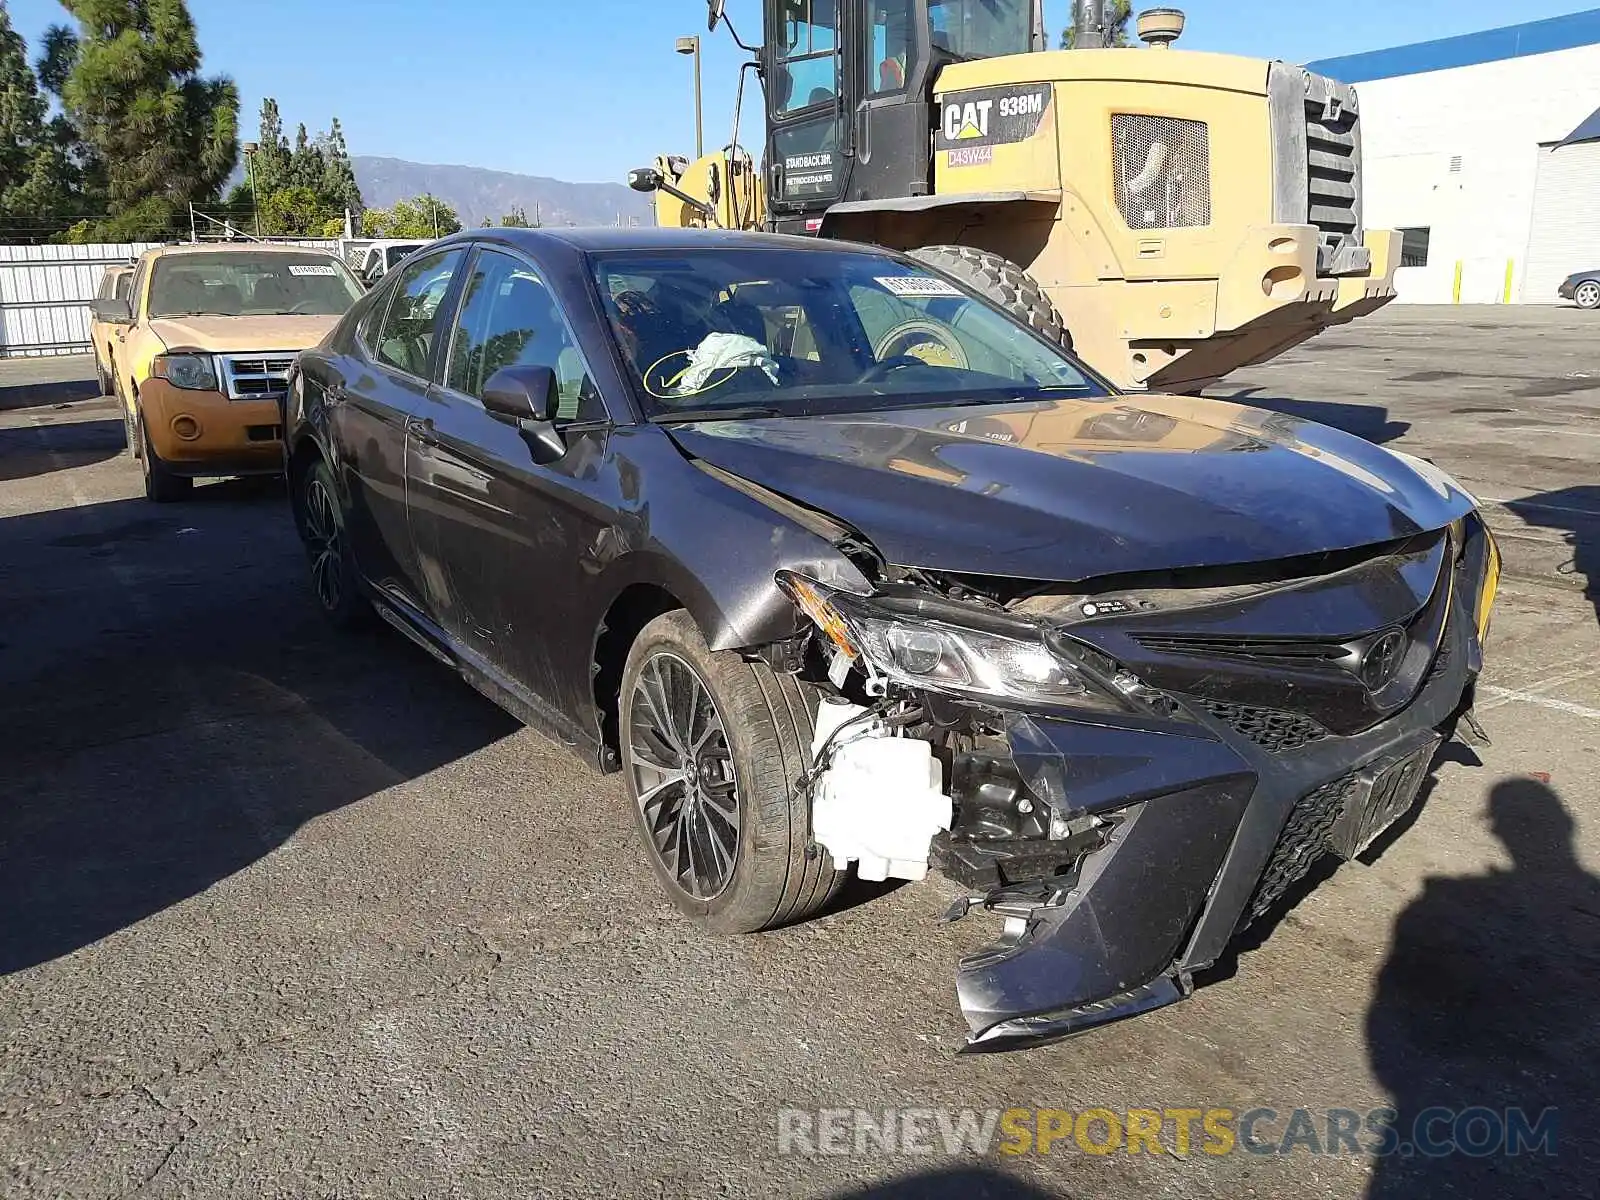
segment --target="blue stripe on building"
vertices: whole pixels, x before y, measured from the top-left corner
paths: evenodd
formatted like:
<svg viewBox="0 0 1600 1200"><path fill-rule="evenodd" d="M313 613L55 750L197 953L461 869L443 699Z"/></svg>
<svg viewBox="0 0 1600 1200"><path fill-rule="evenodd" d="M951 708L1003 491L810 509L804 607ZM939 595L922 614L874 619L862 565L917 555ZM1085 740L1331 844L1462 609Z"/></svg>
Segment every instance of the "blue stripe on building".
<svg viewBox="0 0 1600 1200"><path fill-rule="evenodd" d="M1317 61L1307 64L1311 70L1346 83L1358 83L1373 80L1487 63L1600 43L1600 8L1540 21L1427 42Z"/></svg>

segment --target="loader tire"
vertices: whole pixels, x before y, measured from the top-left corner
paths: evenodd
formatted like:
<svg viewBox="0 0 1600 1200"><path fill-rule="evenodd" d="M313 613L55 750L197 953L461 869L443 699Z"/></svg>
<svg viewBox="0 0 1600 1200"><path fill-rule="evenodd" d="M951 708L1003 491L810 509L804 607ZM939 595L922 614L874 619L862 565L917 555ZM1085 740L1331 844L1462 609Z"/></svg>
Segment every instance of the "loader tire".
<svg viewBox="0 0 1600 1200"><path fill-rule="evenodd" d="M954 245L934 245L909 251L909 256L942 272L988 299L1040 334L1071 351L1072 339L1059 313L1040 287L1023 268L999 255L970 247Z"/></svg>

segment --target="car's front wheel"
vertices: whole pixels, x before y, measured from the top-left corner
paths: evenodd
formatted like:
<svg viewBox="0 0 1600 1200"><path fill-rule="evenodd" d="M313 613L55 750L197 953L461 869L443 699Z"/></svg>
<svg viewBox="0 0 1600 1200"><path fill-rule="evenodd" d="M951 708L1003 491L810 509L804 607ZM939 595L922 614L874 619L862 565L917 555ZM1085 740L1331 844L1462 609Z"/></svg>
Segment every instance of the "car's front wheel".
<svg viewBox="0 0 1600 1200"><path fill-rule="evenodd" d="M689 614L681 610L656 618L641 633L629 652L619 694L620 735L625 782L632 810L654 872L678 908L703 925L720 932L749 932L791 923L816 913L835 897L846 876L820 847L811 849L807 801L796 796L794 784L808 764L816 701L796 680L729 652L711 653Z"/></svg>
<svg viewBox="0 0 1600 1200"><path fill-rule="evenodd" d="M338 628L347 629L364 624L372 611L361 592L347 534L344 515L330 471L325 462L319 459L301 478L298 504L301 534L307 556L313 594L324 616Z"/></svg>
<svg viewBox="0 0 1600 1200"><path fill-rule="evenodd" d="M193 485L193 478L176 474L160 456L151 442L147 426L141 413L137 417L140 451L137 456L141 465L145 494L149 500L160 503L175 501L191 495Z"/></svg>
<svg viewBox="0 0 1600 1200"><path fill-rule="evenodd" d="M1579 309L1592 310L1600 309L1600 281L1587 280L1580 283L1575 290L1575 299Z"/></svg>

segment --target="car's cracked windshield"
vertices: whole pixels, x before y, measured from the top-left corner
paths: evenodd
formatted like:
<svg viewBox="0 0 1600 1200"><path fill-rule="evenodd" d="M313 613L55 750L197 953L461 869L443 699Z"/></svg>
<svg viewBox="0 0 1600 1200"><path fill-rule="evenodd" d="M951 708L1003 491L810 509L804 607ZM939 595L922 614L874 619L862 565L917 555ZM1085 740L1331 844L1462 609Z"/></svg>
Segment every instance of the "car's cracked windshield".
<svg viewBox="0 0 1600 1200"><path fill-rule="evenodd" d="M156 262L150 288L149 313L157 318L191 315L246 316L286 315L342 315L363 292L349 271L327 255L280 252L249 254L232 251L174 255Z"/></svg>
<svg viewBox="0 0 1600 1200"><path fill-rule="evenodd" d="M648 413L659 420L721 415L734 408L742 415L802 415L929 405L996 403L1058 395L1103 395L1106 391L1065 354L943 278L913 264L875 255L783 249L742 249L724 251L615 253L595 256L595 271L612 329Z"/></svg>

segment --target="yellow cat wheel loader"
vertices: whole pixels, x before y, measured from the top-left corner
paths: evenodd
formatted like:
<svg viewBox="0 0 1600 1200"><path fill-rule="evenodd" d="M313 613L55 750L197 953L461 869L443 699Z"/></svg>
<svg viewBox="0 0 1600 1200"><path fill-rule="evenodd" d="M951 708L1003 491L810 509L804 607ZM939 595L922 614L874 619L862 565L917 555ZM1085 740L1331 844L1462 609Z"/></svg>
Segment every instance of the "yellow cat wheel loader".
<svg viewBox="0 0 1600 1200"><path fill-rule="evenodd" d="M1286 63L1172 49L1185 21L1178 9L1153 9L1138 15L1138 33L1149 49L1105 48L1101 0L1081 0L1075 50L1047 51L1040 0L763 0L764 37L758 47L740 41L718 0L708 0L710 29L722 24L753 59L742 68L757 72L765 101L765 142L760 166L736 141L723 149L692 162L667 155L629 175L634 189L655 193L658 224L756 229L859 240L905 250L999 302L1041 331L1058 337L1121 387L1192 393L1242 366L1267 360L1327 328L1373 311L1393 298L1400 235L1363 226L1360 114L1354 89Z"/></svg>

